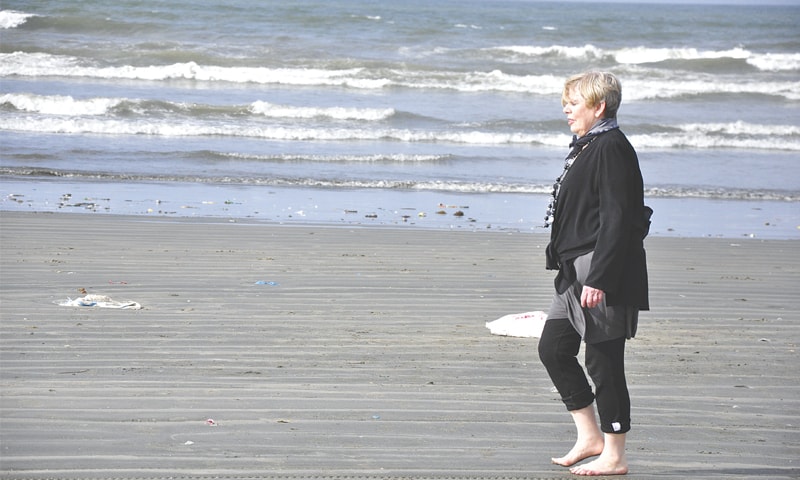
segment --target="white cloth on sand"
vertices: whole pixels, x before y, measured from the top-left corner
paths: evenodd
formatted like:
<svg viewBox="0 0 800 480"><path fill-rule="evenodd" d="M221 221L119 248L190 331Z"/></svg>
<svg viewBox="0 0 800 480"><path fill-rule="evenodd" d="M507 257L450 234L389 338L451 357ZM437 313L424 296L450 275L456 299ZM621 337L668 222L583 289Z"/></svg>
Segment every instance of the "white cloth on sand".
<svg viewBox="0 0 800 480"><path fill-rule="evenodd" d="M522 313L506 315L498 319L485 324L492 334L497 335L519 337L540 337L547 318L547 313L542 311L534 311Z"/></svg>
<svg viewBox="0 0 800 480"><path fill-rule="evenodd" d="M123 309L141 309L142 307L139 303L132 301L116 301L105 295L90 294L74 299L69 299L59 302L58 305L63 306L86 307L112 308Z"/></svg>

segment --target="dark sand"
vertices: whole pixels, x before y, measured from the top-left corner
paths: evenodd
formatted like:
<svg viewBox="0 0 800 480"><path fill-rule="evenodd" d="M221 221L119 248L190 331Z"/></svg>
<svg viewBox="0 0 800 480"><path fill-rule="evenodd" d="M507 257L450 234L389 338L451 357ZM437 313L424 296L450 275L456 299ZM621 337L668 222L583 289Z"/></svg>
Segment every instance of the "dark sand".
<svg viewBox="0 0 800 480"><path fill-rule="evenodd" d="M492 336L483 323L511 313L548 308L553 274L543 269L545 237L531 234L272 225L82 214L1 213L0 218L0 474L1 478L128 479L205 478L338 479L476 479L575 478L548 458L566 453L574 439L573 427L536 356L537 340ZM800 478L800 383L798 377L800 241L648 238L652 311L643 313L637 338L629 343L627 359L635 425L629 436L630 479ZM80 296L79 289L141 304L142 310L58 306L56 302Z"/></svg>

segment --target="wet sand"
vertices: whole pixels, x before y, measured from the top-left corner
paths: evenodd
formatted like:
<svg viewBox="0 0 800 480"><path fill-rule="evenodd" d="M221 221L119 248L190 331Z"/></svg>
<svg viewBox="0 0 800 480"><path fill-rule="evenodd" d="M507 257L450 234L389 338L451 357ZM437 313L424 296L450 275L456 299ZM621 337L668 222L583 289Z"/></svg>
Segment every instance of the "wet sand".
<svg viewBox="0 0 800 480"><path fill-rule="evenodd" d="M492 336L483 324L504 315L548 308L553 274L543 269L546 238L539 234L355 227L287 226L209 219L162 219L131 216L0 212L0 477L5 478L276 478L281 479L366 478L575 478L548 460L570 449L574 429L536 356L536 339ZM800 241L784 240L652 237L648 239L652 311L642 314L638 336L629 343L627 361L634 422L628 445L631 479L758 478L800 478L800 387L798 380ZM141 303L140 310L60 306L57 302L82 296L84 292Z"/></svg>

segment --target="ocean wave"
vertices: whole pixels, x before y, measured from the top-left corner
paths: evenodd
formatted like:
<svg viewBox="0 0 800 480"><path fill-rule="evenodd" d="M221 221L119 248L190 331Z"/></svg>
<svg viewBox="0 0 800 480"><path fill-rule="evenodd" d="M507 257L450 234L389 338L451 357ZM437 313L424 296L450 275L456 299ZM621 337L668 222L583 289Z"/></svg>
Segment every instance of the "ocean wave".
<svg viewBox="0 0 800 480"><path fill-rule="evenodd" d="M390 108L383 109L365 108L327 107L328 108L316 107L301 107L282 105L277 105L262 101L257 101L250 105L250 110L254 113L272 118L287 118L308 119L318 117L324 117L339 120L355 120L376 121L388 119L396 113L394 109Z"/></svg>
<svg viewBox="0 0 800 480"><path fill-rule="evenodd" d="M560 95L564 79L557 75L517 75L496 69L489 71L447 71L357 67L342 69L308 68L229 67L201 65L193 62L164 65L100 67L87 65L85 61L76 57L36 53L15 52L10 54L0 54L0 76L43 76L160 81L180 79L193 81L268 84L304 86L331 86L370 90L400 87L415 89L445 89L466 92L484 92L497 91L549 96ZM788 81L766 81L754 82L747 78L736 81L725 81L705 75L689 75L682 72L665 78L663 72L656 74L647 70L638 69L630 72L625 82L627 101L727 93L778 96L794 100L800 99L800 83Z"/></svg>
<svg viewBox="0 0 800 480"><path fill-rule="evenodd" d="M243 137L285 141L390 141L413 142L438 142L483 145L522 144L545 144L563 146L564 134L534 134L514 132L502 133L482 131L418 131L406 129L377 129L337 127L329 128L266 126L258 126L223 123L214 125L200 123L150 120L130 121L111 119L83 117L79 118L41 117L0 117L0 130L7 130L40 133L125 135L148 135L170 137L193 137L210 136Z"/></svg>
<svg viewBox="0 0 800 480"><path fill-rule="evenodd" d="M685 75L662 78L657 80L634 77L626 79L623 84L626 101L691 98L699 96L726 94L770 96L777 96L792 100L800 100L800 83L788 81L767 81L753 82L745 79L739 82L725 81L719 78L708 76L700 76L692 77Z"/></svg>
<svg viewBox="0 0 800 480"><path fill-rule="evenodd" d="M54 115L104 115L124 101L124 99L102 98L96 98L81 100L77 100L70 96L53 95L49 96L44 96L29 94L2 94L0 98L0 105L10 105L20 111L31 112Z"/></svg>
<svg viewBox="0 0 800 480"><path fill-rule="evenodd" d="M660 198L696 198L726 200L769 201L794 202L800 202L800 192L777 190L757 190L730 188L691 187L670 186L666 187L645 187L645 197Z"/></svg>
<svg viewBox="0 0 800 480"><path fill-rule="evenodd" d="M694 48L653 48L637 47L620 50L612 54L615 60L621 64L651 64L679 60L686 61L723 60L741 60L758 70L767 72L794 71L800 70L800 54L794 53L755 53L742 48L735 48L727 50L711 50L705 51Z"/></svg>
<svg viewBox="0 0 800 480"><path fill-rule="evenodd" d="M0 29L11 29L16 28L25 23L31 18L38 15L11 10L0 10Z"/></svg>
<svg viewBox="0 0 800 480"><path fill-rule="evenodd" d="M610 52L610 54L618 63L625 64L636 64L657 63L669 60L697 60L720 59L739 59L746 60L754 55L750 52L741 48L735 48L727 50L714 50L704 51L693 48L686 47L678 48L650 48L641 47L625 48Z"/></svg>
<svg viewBox="0 0 800 480"><path fill-rule="evenodd" d="M83 117L39 117L29 116L0 117L0 130L19 131L39 133L121 135L145 135L169 137L192 137L219 136L237 138L253 138L282 141L393 141L413 143L448 143L474 145L539 145L551 147L564 147L565 139L563 132L503 132L483 130L419 130L386 128L318 127L300 127L246 125L217 122L162 120L122 120L111 118ZM632 143L640 150L687 148L707 149L718 148L800 151L800 139L795 126L779 125L773 126L733 123L729 124L693 124L663 127L671 131L651 133L628 134Z"/></svg>
<svg viewBox="0 0 800 480"><path fill-rule="evenodd" d="M309 162L322 163L384 163L388 164L395 163L403 164L412 163L433 163L446 161L451 159L452 155L447 154L443 155L415 154L374 154L364 155L348 154L326 155L315 154L311 155L277 154L279 155L259 155L236 153L220 153L212 152L211 155L240 160L270 162L292 162L305 163Z"/></svg>
<svg viewBox="0 0 800 480"><path fill-rule="evenodd" d="M488 51L508 52L528 58L524 61L530 61L532 57L537 59L558 58L570 60L593 61L612 61L622 65L656 64L668 61L735 60L743 61L759 70L772 72L800 70L800 53L756 53L740 47L723 50L705 50L689 47L656 48L641 46L616 49L603 49L590 44L581 46L567 46L561 45L539 46L509 46L491 47Z"/></svg>
<svg viewBox="0 0 800 480"><path fill-rule="evenodd" d="M703 134L744 135L751 135L768 136L773 138L781 136L800 135L800 126L796 125L772 125L754 124L741 121L726 123L692 123L678 126L680 129L686 132L697 132Z"/></svg>
<svg viewBox="0 0 800 480"><path fill-rule="evenodd" d="M739 121L727 123L697 123L683 124L675 126L676 131L629 135L630 140L639 150L692 148L697 149L747 149L793 151L800 151L800 127L793 125L765 125Z"/></svg>
<svg viewBox="0 0 800 480"><path fill-rule="evenodd" d="M426 181L376 179L340 179L300 177L238 176L195 176L164 174L135 174L72 170L64 170L30 167L0 167L0 175L11 177L44 178L56 178L78 180L98 180L102 181L210 184L272 186L277 187L300 187L333 189L368 189L433 191L455 193L480 194L492 193L549 195L552 189L551 184L533 184L496 182ZM800 202L800 192L796 191L710 187L666 186L645 186L645 196L653 198L696 198L730 200Z"/></svg>
<svg viewBox="0 0 800 480"><path fill-rule="evenodd" d="M104 115L120 111L128 112L132 111L142 115L164 112L180 112L202 116L206 114L226 114L237 115L247 111L255 115L273 118L307 119L322 117L338 120L351 120L378 121L387 119L396 114L395 109L332 107L300 107L288 105L278 105L258 100L247 106L216 106L200 104L190 104L161 101L118 98L100 98L76 99L71 96L24 94L0 94L0 106L8 105L20 111L53 115L85 116Z"/></svg>
<svg viewBox="0 0 800 480"><path fill-rule="evenodd" d="M578 59L585 60L592 60L599 59L607 55L603 50L590 44L580 46L571 46L555 45L545 46L523 45L502 46L487 48L486 50L492 52L508 52L528 57L559 57L574 60Z"/></svg>
<svg viewBox="0 0 800 480"><path fill-rule="evenodd" d="M800 70L800 53L790 53L786 54L780 53L765 53L767 54L757 55L747 59L747 63L752 65L760 70L767 71L793 71Z"/></svg>
<svg viewBox="0 0 800 480"><path fill-rule="evenodd" d="M0 76L43 76L160 81L181 79L194 81L269 84L303 86L334 86L369 90L398 87L437 89L449 89L467 92L498 91L556 94L560 93L563 78L549 75L518 76L504 73L498 70L484 72L412 71L380 68L372 69L361 67L342 69L304 68L236 67L209 66L190 62L165 65L102 67L91 66L78 57L38 53L15 52L10 54L0 54Z"/></svg>
<svg viewBox="0 0 800 480"><path fill-rule="evenodd" d="M699 132L688 132L682 134L666 133L629 135L630 142L635 145L638 151L682 149L736 149L790 151L800 151L800 141L782 141L778 142L774 139L756 138L733 138L721 136L712 136Z"/></svg>
<svg viewBox="0 0 800 480"><path fill-rule="evenodd" d="M279 84L306 86L348 86L356 88L374 89L384 87L387 81L383 79L359 78L359 74L364 68L340 69L294 68L238 67L204 66L194 62L178 63L166 65L100 67L87 65L79 57L34 53L15 52L10 54L0 54L0 76L49 76L158 81L180 79L198 81L244 83Z"/></svg>
<svg viewBox="0 0 800 480"><path fill-rule="evenodd" d="M537 185L502 183L461 182L453 181L426 181L370 179L341 179L294 177L245 176L201 176L162 174L138 174L74 170L61 170L49 168L27 167L8 167L0 166L0 176L6 176L36 178L55 178L110 181L143 182L243 185L286 186L337 189L352 189L425 190L465 193L520 193L549 194L552 188L550 184Z"/></svg>

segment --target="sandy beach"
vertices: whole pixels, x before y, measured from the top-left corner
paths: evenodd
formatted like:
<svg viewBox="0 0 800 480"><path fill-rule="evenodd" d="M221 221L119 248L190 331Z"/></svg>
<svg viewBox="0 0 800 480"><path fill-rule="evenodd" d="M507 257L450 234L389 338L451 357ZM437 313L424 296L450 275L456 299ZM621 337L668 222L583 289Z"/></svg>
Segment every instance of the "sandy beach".
<svg viewBox="0 0 800 480"><path fill-rule="evenodd" d="M526 479L574 477L548 460L570 448L574 430L536 355L536 339L491 335L484 324L507 314L548 309L553 274L543 269L546 237L540 234L352 227L285 226L248 221L56 213L0 212L0 478L68 479L259 478L284 479ZM652 310L642 314L638 336L629 343L627 360L634 424L628 442L631 479L800 479L800 387L798 380L800 242L793 240L652 237L647 240ZM142 309L59 306L85 293L138 303Z"/></svg>

